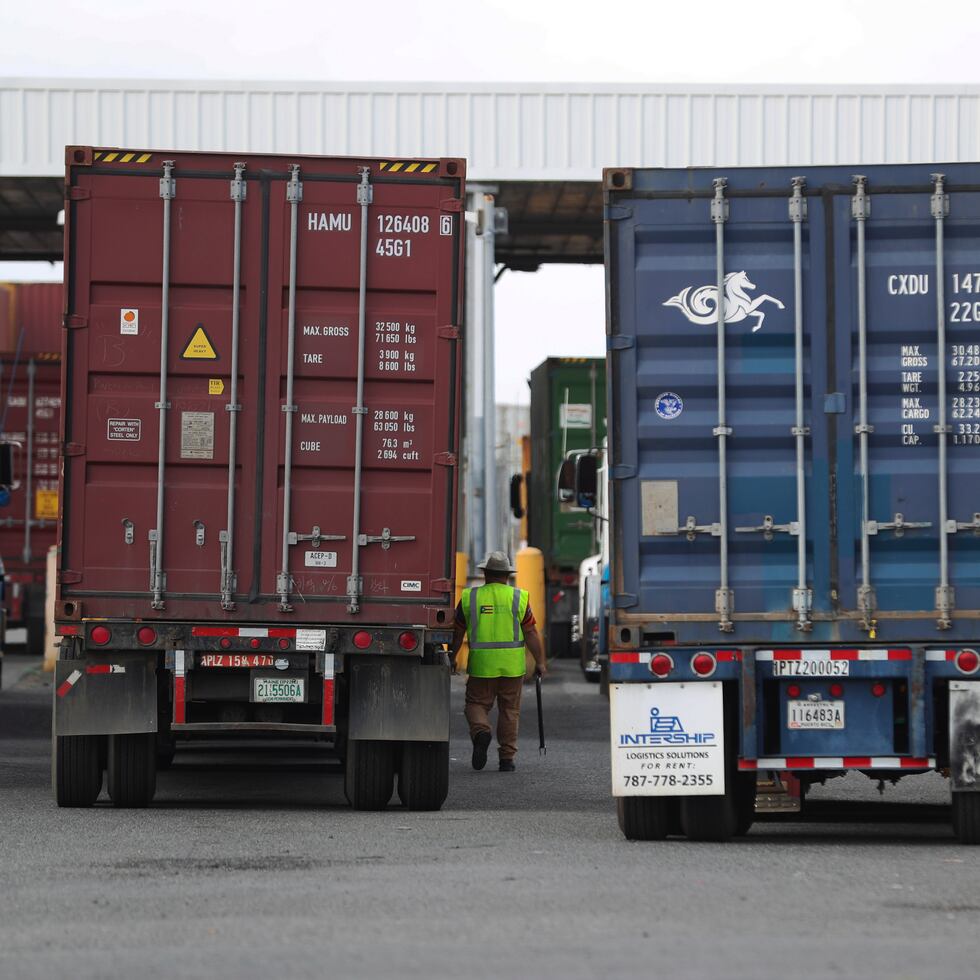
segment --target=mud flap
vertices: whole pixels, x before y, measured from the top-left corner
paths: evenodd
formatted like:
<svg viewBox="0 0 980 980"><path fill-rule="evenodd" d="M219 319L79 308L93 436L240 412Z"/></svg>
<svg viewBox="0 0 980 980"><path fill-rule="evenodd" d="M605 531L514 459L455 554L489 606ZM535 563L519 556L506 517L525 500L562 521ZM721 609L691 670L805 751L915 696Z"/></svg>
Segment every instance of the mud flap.
<svg viewBox="0 0 980 980"><path fill-rule="evenodd" d="M950 766L951 786L953 791L980 792L980 681L950 680L949 685L949 710Z"/></svg>
<svg viewBox="0 0 980 980"><path fill-rule="evenodd" d="M423 665L416 660L403 657L359 662L348 660L350 690L349 739L413 741L449 741L449 728L450 675L448 665Z"/></svg>
<svg viewBox="0 0 980 980"><path fill-rule="evenodd" d="M716 796L725 794L725 738L723 686L718 680L687 683L610 684L610 706L613 796Z"/></svg>
<svg viewBox="0 0 980 980"><path fill-rule="evenodd" d="M143 654L127 652L107 652L103 655L77 660L58 660L55 665L54 732L56 736L148 733L157 731L157 704L156 659Z"/></svg>

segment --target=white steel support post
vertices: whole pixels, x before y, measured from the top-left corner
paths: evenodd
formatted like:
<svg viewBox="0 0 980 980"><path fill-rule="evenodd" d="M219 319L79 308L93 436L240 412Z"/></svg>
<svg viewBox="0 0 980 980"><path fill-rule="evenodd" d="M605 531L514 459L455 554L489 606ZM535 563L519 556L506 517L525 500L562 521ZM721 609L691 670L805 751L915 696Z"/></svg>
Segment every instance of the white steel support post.
<svg viewBox="0 0 980 980"><path fill-rule="evenodd" d="M484 197L484 204L482 264L484 313L483 318L483 366L484 370L483 403L484 433L483 437L484 455L484 543L487 551L498 550L502 547L504 538L501 525L496 459L495 347L494 294L495 270L495 225L496 215L495 198L487 193Z"/></svg>

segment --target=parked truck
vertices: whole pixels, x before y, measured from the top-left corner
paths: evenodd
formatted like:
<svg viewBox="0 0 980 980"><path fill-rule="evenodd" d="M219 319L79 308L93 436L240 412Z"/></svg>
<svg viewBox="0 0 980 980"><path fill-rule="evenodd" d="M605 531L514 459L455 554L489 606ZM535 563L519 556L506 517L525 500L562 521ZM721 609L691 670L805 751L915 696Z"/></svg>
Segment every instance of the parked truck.
<svg viewBox="0 0 980 980"><path fill-rule="evenodd" d="M598 447L605 435L605 377L603 359L574 357L552 357L543 362L531 373L531 467L528 500L528 544L542 550L545 565L546 627L548 656L565 657L579 653L572 643L572 623L578 609L579 566L583 559L596 552L598 539L593 517L573 501L557 500L555 493L555 476L562 461L574 450L589 450Z"/></svg>
<svg viewBox="0 0 980 980"><path fill-rule="evenodd" d="M937 770L950 778L954 830L962 842L980 843L980 785L976 735L980 717L980 344L980 166L871 166L859 174L837 167L724 170L609 170L604 173L611 510L610 680L613 789L622 831L628 838L653 839L680 831L692 839L727 839L751 825L757 772L789 769L806 787L854 770L884 782ZM596 468L579 468L576 492L589 496Z"/></svg>
<svg viewBox="0 0 980 980"><path fill-rule="evenodd" d="M15 447L12 485L0 497L0 553L4 566L4 608L9 629L24 629L26 650L33 655L42 654L45 634L46 557L57 536L61 352L63 284L59 283L0 283L0 434L0 438Z"/></svg>
<svg viewBox="0 0 980 980"><path fill-rule="evenodd" d="M441 646L451 638L454 588L465 162L456 159L394 160L143 151L79 146L66 148L66 250L62 515L56 621L62 639L55 680L54 787L59 805L84 807L99 798L104 773L115 806L144 806L153 798L157 762L168 763L179 738L280 736L328 741L345 762L347 799L358 809L384 809L394 789L409 808L436 809L448 793L449 668Z"/></svg>

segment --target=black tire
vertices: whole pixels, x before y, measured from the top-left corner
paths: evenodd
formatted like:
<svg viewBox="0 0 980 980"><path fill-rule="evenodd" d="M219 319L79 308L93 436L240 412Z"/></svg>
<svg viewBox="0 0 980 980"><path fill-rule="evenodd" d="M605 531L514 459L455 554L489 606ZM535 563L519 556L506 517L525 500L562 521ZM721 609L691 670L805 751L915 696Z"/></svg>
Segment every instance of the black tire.
<svg viewBox="0 0 980 980"><path fill-rule="evenodd" d="M349 739L347 749L345 780L345 794L353 809L365 811L382 810L386 808L392 796L394 777L394 744L386 741Z"/></svg>
<svg viewBox="0 0 980 980"><path fill-rule="evenodd" d="M427 742L407 741L402 744L401 763L398 778L398 797L409 810L432 811L439 810L447 798L449 785L449 742Z"/></svg>
<svg viewBox="0 0 980 980"><path fill-rule="evenodd" d="M734 793L730 790L721 796L685 797L681 799L681 823L685 834L691 841L709 841L722 842L730 840L737 832L739 816Z"/></svg>
<svg viewBox="0 0 980 980"><path fill-rule="evenodd" d="M616 802L617 806L617 816L620 829L627 839L647 841L665 839L670 829L670 807L668 799L657 797L619 797Z"/></svg>
<svg viewBox="0 0 980 980"><path fill-rule="evenodd" d="M75 736L56 736L54 740L53 777L56 801L60 807L90 807L96 802L102 790L103 770L100 761L100 737L89 735Z"/></svg>
<svg viewBox="0 0 980 980"><path fill-rule="evenodd" d="M108 791L115 807L122 808L140 808L148 806L154 797L156 786L156 733L109 735L107 763Z"/></svg>
<svg viewBox="0 0 980 980"><path fill-rule="evenodd" d="M757 789L757 777L755 772L740 773L736 777L736 798L737 820L735 832L735 836L745 836L754 824Z"/></svg>
<svg viewBox="0 0 980 980"><path fill-rule="evenodd" d="M968 845L975 845L980 844L980 792L961 791L952 793L952 822L955 835L960 843Z"/></svg>
<svg viewBox="0 0 980 980"><path fill-rule="evenodd" d="M608 660L601 661L599 679L599 694L609 700L609 669Z"/></svg>
<svg viewBox="0 0 980 980"><path fill-rule="evenodd" d="M170 769L172 767L176 750L174 745L160 745L158 742L156 750L156 768L158 772Z"/></svg>

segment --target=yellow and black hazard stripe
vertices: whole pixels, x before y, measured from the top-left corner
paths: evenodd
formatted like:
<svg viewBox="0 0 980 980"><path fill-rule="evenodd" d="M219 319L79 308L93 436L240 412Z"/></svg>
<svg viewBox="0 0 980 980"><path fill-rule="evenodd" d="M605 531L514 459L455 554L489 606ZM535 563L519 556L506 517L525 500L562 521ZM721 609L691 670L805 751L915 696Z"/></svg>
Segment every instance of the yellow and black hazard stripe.
<svg viewBox="0 0 980 980"><path fill-rule="evenodd" d="M559 362L566 364L580 364L587 363L592 359L584 357L562 357Z"/></svg>
<svg viewBox="0 0 980 980"><path fill-rule="evenodd" d="M43 352L39 353L36 353L30 356L36 361L56 361L60 362L61 358L60 352L57 353L53 352Z"/></svg>
<svg viewBox="0 0 980 980"><path fill-rule="evenodd" d="M435 171L438 167L438 163L430 161L403 161L383 162L379 163L379 170L388 173L398 173L411 174L416 173L425 174L429 174Z"/></svg>
<svg viewBox="0 0 980 980"><path fill-rule="evenodd" d="M95 151L93 155L94 161L102 163L113 163L126 164L130 163L145 164L151 161L153 155L150 153L140 153L137 151L123 151Z"/></svg>

